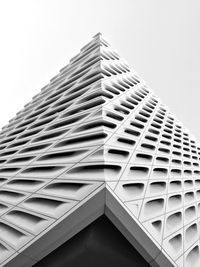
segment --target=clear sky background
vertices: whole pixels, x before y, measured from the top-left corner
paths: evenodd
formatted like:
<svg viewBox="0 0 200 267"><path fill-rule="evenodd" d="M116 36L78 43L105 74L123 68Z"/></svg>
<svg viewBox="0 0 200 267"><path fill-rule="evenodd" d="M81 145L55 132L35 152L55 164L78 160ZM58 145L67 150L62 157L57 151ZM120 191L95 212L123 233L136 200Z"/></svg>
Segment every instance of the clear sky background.
<svg viewBox="0 0 200 267"><path fill-rule="evenodd" d="M171 110L196 137L200 142L200 16L200 0L194 0L78 0L8 0L0 2L0 73L1 77L0 96L0 127L6 124L34 95L38 93L61 68L67 64L71 57L77 54L80 48L88 42L98 32L102 32L104 37L118 52L139 74Z"/></svg>

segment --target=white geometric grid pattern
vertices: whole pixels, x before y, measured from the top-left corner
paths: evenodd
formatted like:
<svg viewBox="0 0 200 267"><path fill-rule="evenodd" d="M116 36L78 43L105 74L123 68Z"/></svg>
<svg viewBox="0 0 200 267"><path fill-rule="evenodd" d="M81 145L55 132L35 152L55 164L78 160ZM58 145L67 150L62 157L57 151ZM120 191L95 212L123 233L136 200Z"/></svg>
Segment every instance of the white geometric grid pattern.
<svg viewBox="0 0 200 267"><path fill-rule="evenodd" d="M129 223L131 235L136 239L141 253L152 266L199 266L200 258L200 148L189 133L145 83L110 46L102 37L101 34L97 34L51 81L9 123L0 132L0 266L31 266L43 256L35 256L27 251L58 224L77 210L81 210L82 205L91 199L102 190L106 190L105 205L102 209L102 213L111 211L127 229L126 215L131 219ZM124 214L122 219L120 211L112 209L112 200L119 204ZM137 224L145 237L137 237L134 228ZM150 241L150 245L145 242L146 237Z"/></svg>

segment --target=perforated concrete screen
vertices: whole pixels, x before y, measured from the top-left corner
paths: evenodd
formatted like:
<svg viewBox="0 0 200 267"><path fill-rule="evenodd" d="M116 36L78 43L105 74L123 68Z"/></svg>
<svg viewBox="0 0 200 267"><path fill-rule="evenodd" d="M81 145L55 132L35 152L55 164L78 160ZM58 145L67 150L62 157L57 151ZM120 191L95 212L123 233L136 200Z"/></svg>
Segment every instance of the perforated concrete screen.
<svg viewBox="0 0 200 267"><path fill-rule="evenodd" d="M98 33L50 82L37 96L4 127L1 133L0 150L0 262L2 266L32 266L103 214L107 216L151 266L200 266L199 238L200 230L200 170L199 163L200 147L169 110L151 90Z"/></svg>

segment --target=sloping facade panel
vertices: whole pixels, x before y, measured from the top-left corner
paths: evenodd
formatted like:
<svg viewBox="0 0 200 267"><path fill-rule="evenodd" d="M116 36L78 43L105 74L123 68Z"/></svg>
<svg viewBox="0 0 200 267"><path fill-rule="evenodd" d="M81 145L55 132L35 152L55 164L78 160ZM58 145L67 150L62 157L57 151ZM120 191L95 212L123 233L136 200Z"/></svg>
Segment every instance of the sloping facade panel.
<svg viewBox="0 0 200 267"><path fill-rule="evenodd" d="M200 258L199 245L200 177L199 159L200 149L195 140L176 118L146 84L109 45L100 34L97 34L50 82L2 130L0 134L0 260L1 266L30 266L34 264L102 214L106 214L147 261L151 266L199 266Z"/></svg>

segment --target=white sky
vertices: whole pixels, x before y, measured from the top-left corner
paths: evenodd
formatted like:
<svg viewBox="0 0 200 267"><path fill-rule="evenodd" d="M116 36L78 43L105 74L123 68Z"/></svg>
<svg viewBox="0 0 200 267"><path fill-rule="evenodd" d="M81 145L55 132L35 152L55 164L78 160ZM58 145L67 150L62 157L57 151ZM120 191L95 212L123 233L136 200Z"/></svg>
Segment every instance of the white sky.
<svg viewBox="0 0 200 267"><path fill-rule="evenodd" d="M1 75L0 98L0 127L4 125L45 85L62 67L68 63L69 59L79 52L80 48L84 45L98 32L102 32L104 37L128 62L148 84L171 110L200 141L200 124L199 120L200 108L200 0L168 0L164 1L158 0L72 0L0 0L0 71Z"/></svg>

